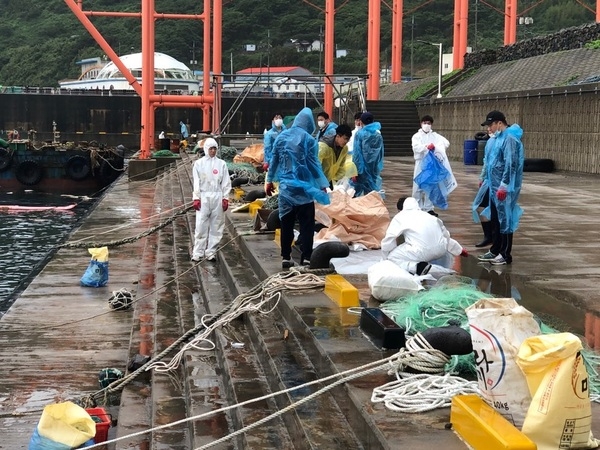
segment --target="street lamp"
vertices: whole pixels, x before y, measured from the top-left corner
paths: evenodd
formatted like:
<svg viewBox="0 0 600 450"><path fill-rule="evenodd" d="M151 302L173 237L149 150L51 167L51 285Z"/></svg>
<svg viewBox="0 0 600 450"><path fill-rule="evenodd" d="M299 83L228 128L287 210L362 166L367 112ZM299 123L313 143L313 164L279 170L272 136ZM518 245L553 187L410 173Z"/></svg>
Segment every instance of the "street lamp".
<svg viewBox="0 0 600 450"><path fill-rule="evenodd" d="M430 45L437 46L439 49L439 55L438 82L438 91L437 98L442 98L441 87L442 89L442 62L443 58L442 49L442 43L434 43L426 41L420 40L416 40L419 42L424 43Z"/></svg>

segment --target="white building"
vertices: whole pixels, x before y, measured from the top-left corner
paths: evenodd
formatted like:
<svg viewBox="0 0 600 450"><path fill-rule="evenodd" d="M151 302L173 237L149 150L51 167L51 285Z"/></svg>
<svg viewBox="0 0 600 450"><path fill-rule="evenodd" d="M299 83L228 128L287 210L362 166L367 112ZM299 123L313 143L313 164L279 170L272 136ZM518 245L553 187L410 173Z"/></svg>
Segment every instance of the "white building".
<svg viewBox="0 0 600 450"><path fill-rule="evenodd" d="M65 80L59 82L60 87L66 89L80 89L133 90L130 84L113 62L109 62L101 68L97 66L89 67L90 61L98 61L100 57L87 60L83 60L76 63L82 66L82 74L78 80ZM200 82L194 76L191 70L184 64L166 54L154 52L155 76L155 91L180 91L189 93L198 92L200 88ZM120 56L121 61L141 83L142 76L142 53Z"/></svg>

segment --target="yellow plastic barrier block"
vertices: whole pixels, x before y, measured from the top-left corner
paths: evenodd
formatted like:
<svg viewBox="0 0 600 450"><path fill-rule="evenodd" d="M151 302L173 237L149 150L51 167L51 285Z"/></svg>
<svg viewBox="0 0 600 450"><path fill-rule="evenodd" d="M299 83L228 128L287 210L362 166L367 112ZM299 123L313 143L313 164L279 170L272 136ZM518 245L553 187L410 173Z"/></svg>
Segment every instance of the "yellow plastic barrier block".
<svg viewBox="0 0 600 450"><path fill-rule="evenodd" d="M280 228L278 228L275 230L274 237L274 241L280 248L281 246L281 232Z"/></svg>
<svg viewBox="0 0 600 450"><path fill-rule="evenodd" d="M233 188L234 200L237 201L241 201L243 198L245 194L245 191L242 189L238 187L234 187L236 188Z"/></svg>
<svg viewBox="0 0 600 450"><path fill-rule="evenodd" d="M463 440L475 450L537 450L537 445L507 420L498 412L477 395L458 395L452 398L450 419L453 428Z"/></svg>
<svg viewBox="0 0 600 450"><path fill-rule="evenodd" d="M355 287L342 276L338 274L331 274L325 276L325 284L324 293L332 300L337 303L339 307L359 307L359 296L358 289Z"/></svg>
<svg viewBox="0 0 600 450"><path fill-rule="evenodd" d="M251 217L254 217L257 213L257 212L262 206L264 202L264 199L257 199L249 204L249 213Z"/></svg>

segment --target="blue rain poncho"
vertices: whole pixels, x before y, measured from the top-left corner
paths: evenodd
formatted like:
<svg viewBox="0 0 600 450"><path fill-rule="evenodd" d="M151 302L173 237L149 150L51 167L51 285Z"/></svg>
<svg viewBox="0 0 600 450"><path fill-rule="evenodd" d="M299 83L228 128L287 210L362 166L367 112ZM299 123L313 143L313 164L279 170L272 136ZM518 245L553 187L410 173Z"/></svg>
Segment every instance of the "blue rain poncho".
<svg viewBox="0 0 600 450"><path fill-rule="evenodd" d="M187 139L189 136L189 135L186 124L181 121L180 122L180 131L183 139Z"/></svg>
<svg viewBox="0 0 600 450"><path fill-rule="evenodd" d="M488 140L485 149L485 155L481 178L483 183L478 192L472 205L473 217L475 222L480 222L476 211L484 196L488 190L490 201L496 206L501 233L506 234L514 233L517 229L523 211L517 202L520 193L522 182L524 159L524 149L521 140L523 131L519 125L513 124L494 138ZM505 189L507 193L506 199L502 202L496 197L496 193L501 188ZM481 214L489 219L491 215L490 205Z"/></svg>
<svg viewBox="0 0 600 450"><path fill-rule="evenodd" d="M318 156L318 147L317 140L311 136L315 129L315 124L312 112L309 108L303 108L296 117L291 127L280 133L273 144L273 152L267 177L267 181L279 182L279 216L282 217L289 213L293 207L317 201L322 204L329 204L330 200L328 195L323 189L330 185L323 172Z"/></svg>
<svg viewBox="0 0 600 450"><path fill-rule="evenodd" d="M264 162L269 163L272 156L273 150L273 146L274 142L278 136L282 131L286 129L283 124L279 129L273 123L271 129L267 131L264 137Z"/></svg>
<svg viewBox="0 0 600 450"><path fill-rule="evenodd" d="M434 206L444 210L448 208L448 204L447 200L449 192L447 187L445 181L451 174L438 159L431 150L425 156L421 162L421 171L414 180L418 187L425 192Z"/></svg>
<svg viewBox="0 0 600 450"><path fill-rule="evenodd" d="M382 181L380 174L383 168L384 145L381 133L381 125L378 121L373 123L366 125L357 132L355 136L352 158L357 170L357 181L352 183L357 196L365 195L372 191L380 191L382 186Z"/></svg>

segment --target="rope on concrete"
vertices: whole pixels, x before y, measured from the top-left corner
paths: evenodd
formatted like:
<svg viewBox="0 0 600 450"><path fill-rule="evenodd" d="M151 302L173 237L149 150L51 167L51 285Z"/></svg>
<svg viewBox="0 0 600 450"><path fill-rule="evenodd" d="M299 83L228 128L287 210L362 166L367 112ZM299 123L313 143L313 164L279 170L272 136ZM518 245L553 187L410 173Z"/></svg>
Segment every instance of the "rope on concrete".
<svg viewBox="0 0 600 450"><path fill-rule="evenodd" d="M284 290L303 290L324 287L324 281L315 274L301 272L292 268L289 272L280 272L272 275L245 293L241 294L231 303L216 314L203 316L199 325L189 330L172 344L139 368L125 377L115 381L106 387L80 399L78 403L85 407L93 407L111 394L120 391L142 373L153 368L160 371L167 371L172 370L178 366L185 351L191 348L202 350L211 350L215 345L206 338L214 329L221 325L228 323L245 312L257 312L263 314L267 314L275 308ZM173 357L169 363L164 363L160 361L183 343L190 341ZM202 342L211 342L211 348L202 347ZM265 309L266 304L274 300L274 305Z"/></svg>
<svg viewBox="0 0 600 450"><path fill-rule="evenodd" d="M203 330L184 346L168 363L157 361L150 364L145 370L154 369L159 372L166 372L177 369L186 351L192 349L209 351L215 348L215 344L208 338L216 328L227 324L244 313L257 313L265 315L274 310L281 299L282 291L287 290L302 290L322 288L325 284L323 279L312 273L302 273L297 270L293 269L288 272L279 272L269 277L248 292L238 295L228 307L226 312L222 314L215 320L213 315L207 314L201 318L201 322L204 326ZM207 324L210 319L211 323Z"/></svg>
<svg viewBox="0 0 600 450"><path fill-rule="evenodd" d="M387 375L396 375L396 380L385 384L374 389L371 398L372 403L383 403L387 409L399 412L412 413L423 412L450 406L452 397L458 394L479 393L477 381L470 381L448 373L444 374L446 366L450 359L448 355L432 347L427 340L418 332L414 337L408 339L404 348L399 351L398 358L390 363L391 367ZM408 373L407 370L414 370L420 373Z"/></svg>
<svg viewBox="0 0 600 450"><path fill-rule="evenodd" d="M110 247L114 247L134 242L155 232L165 227L174 221L178 217L183 215L193 208L193 206L189 205L180 210L168 218L164 221L153 227L148 229L137 235L114 241L103 243L85 241L69 242L58 245L59 248L91 248Z"/></svg>
<svg viewBox="0 0 600 450"><path fill-rule="evenodd" d="M151 432L161 430L188 422L202 419L253 403L259 402L280 395L285 394L317 384L322 384L331 380L338 378L335 382L322 388L310 395L290 405L283 410L277 412L235 432L219 439L195 450L205 449L226 441L253 428L257 427L300 405L309 401L339 385L357 378L359 378L378 371L384 370L389 367L389 363L399 356L395 354L389 357L371 362L364 365L322 378L260 397L252 399L236 404L227 406L198 415L182 419L178 421L158 426L151 429L145 430L90 446L90 449L113 443L122 440L144 435Z"/></svg>

